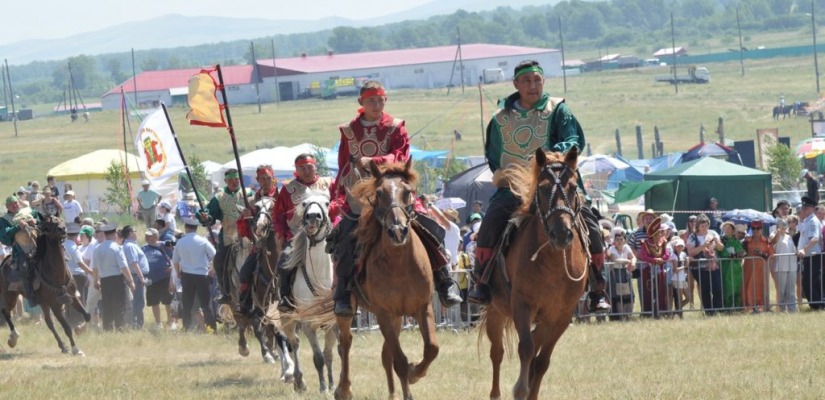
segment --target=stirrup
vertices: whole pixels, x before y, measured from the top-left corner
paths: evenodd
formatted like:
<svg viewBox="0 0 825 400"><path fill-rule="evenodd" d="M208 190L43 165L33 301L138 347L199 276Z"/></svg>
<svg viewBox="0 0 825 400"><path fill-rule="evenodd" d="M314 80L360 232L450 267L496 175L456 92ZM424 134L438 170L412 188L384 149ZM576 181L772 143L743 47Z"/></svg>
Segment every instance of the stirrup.
<svg viewBox="0 0 825 400"><path fill-rule="evenodd" d="M476 283L473 288L468 294L468 302L479 305L489 305L491 302L491 295L489 286L481 283Z"/></svg>
<svg viewBox="0 0 825 400"><path fill-rule="evenodd" d="M335 300L334 315L341 317L353 317L355 314L350 302L348 298L345 300Z"/></svg>

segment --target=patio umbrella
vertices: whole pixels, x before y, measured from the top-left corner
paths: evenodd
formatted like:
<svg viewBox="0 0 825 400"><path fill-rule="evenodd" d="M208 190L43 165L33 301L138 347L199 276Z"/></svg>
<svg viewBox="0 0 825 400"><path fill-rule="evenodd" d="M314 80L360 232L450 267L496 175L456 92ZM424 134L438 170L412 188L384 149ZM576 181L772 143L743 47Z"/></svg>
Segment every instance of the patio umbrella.
<svg viewBox="0 0 825 400"><path fill-rule="evenodd" d="M441 210L454 209L458 209L462 208L466 206L466 201L460 198L456 197L451 197L447 198L442 198L435 201L435 205Z"/></svg>
<svg viewBox="0 0 825 400"><path fill-rule="evenodd" d="M618 170L623 170L629 167L630 165L616 158L606 155L595 155L586 158L578 164L578 169L582 175L587 175L611 172Z"/></svg>
<svg viewBox="0 0 825 400"><path fill-rule="evenodd" d="M810 138L801 142L796 148L796 153L797 157L803 158L814 158L821 154L825 153L825 138Z"/></svg>
<svg viewBox="0 0 825 400"><path fill-rule="evenodd" d="M753 209L736 209L723 213L722 221L730 221L741 224L748 224L754 221L760 221L765 225L774 225L776 222L773 216L765 212L758 211Z"/></svg>

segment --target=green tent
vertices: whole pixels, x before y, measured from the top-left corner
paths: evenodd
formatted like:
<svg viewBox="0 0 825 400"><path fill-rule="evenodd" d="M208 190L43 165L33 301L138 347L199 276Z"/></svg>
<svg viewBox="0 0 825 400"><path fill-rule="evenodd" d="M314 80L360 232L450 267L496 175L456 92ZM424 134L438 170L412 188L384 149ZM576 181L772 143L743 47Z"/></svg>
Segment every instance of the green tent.
<svg viewBox="0 0 825 400"><path fill-rule="evenodd" d="M714 197L718 199L720 209L730 210L737 209L753 209L761 211L771 211L772 181L770 173L708 157L700 159L678 165L668 169L652 172L645 175L645 181L671 181L669 183L653 186L645 194L646 208L662 212L676 211L674 222L680 227L684 226L690 213L707 209L709 198Z"/></svg>

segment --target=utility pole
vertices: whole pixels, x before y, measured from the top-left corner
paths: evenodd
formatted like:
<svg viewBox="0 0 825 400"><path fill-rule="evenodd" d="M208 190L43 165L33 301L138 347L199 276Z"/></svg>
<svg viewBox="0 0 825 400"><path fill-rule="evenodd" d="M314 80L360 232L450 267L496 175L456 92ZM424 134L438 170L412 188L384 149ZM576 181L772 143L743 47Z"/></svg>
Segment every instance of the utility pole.
<svg viewBox="0 0 825 400"><path fill-rule="evenodd" d="M15 137L19 137L17 121L18 120L15 107L14 100L14 96L7 59L4 59L5 67L6 78L8 82L9 96L11 100L12 112L13 124L14 122Z"/></svg>
<svg viewBox="0 0 825 400"><path fill-rule="evenodd" d="M253 65L254 71L255 85L258 111L259 115L262 111L261 106L261 99L259 85L260 77L260 73L255 55L254 42L250 41L250 49Z"/></svg>
<svg viewBox="0 0 825 400"><path fill-rule="evenodd" d="M563 37L561 16L558 17L559 33L560 43L561 47L562 67L564 87L564 93L567 93L566 68L565 70L565 55Z"/></svg>
<svg viewBox="0 0 825 400"><path fill-rule="evenodd" d="M741 75L743 78L745 75L744 63L743 56L743 48L741 28L739 13L739 7L737 6L736 12L737 24L739 40L739 53L740 57Z"/></svg>
<svg viewBox="0 0 825 400"><path fill-rule="evenodd" d="M131 52L131 56L133 75L133 90L134 102L134 106L137 110L138 106L138 94L137 89L136 72L135 61L134 50L132 47Z"/></svg>
<svg viewBox="0 0 825 400"><path fill-rule="evenodd" d="M676 94L678 94L678 87L677 66L676 62L675 39L675 33L674 24L673 13L671 12L670 16L672 40L672 60L673 78L675 90Z"/></svg>
<svg viewBox="0 0 825 400"><path fill-rule="evenodd" d="M817 44L816 41L816 32L815 9L815 4L814 0L811 0L811 18L812 28L813 48L815 71L816 79L817 97L820 93L820 82L818 66Z"/></svg>

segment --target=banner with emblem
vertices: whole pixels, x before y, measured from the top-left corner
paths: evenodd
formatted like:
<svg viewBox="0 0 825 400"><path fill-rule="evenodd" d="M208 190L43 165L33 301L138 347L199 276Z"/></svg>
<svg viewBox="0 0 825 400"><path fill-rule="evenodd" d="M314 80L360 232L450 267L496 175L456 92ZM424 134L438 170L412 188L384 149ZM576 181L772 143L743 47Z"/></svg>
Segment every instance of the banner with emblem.
<svg viewBox="0 0 825 400"><path fill-rule="evenodd" d="M140 167L153 187L157 187L185 168L184 163L177 148L174 136L163 109L159 108L143 120L139 128L135 141Z"/></svg>

